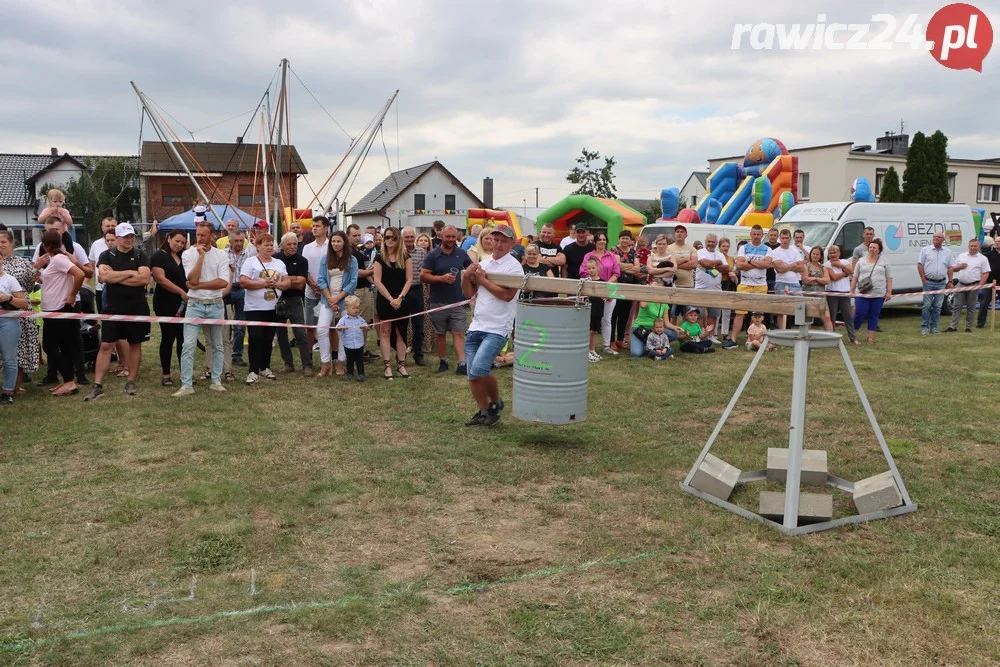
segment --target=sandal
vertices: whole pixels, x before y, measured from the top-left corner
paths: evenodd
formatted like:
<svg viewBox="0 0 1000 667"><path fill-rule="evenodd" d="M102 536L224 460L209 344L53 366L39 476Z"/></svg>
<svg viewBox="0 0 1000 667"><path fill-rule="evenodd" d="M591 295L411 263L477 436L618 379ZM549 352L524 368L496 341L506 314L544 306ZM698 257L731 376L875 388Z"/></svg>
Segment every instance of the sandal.
<svg viewBox="0 0 1000 667"><path fill-rule="evenodd" d="M124 378L128 376L128 368L124 366L120 365L114 370L114 375L119 378Z"/></svg>
<svg viewBox="0 0 1000 667"><path fill-rule="evenodd" d="M394 380L392 373L391 364L391 360L385 359L387 360L383 360L384 366L384 379L389 380Z"/></svg>
<svg viewBox="0 0 1000 667"><path fill-rule="evenodd" d="M168 376L163 376L161 380L161 385L170 387L175 385L174 384L172 380L172 377L167 375Z"/></svg>
<svg viewBox="0 0 1000 667"><path fill-rule="evenodd" d="M408 379L412 377L406 372L405 362L398 362L396 367L399 374L401 378Z"/></svg>

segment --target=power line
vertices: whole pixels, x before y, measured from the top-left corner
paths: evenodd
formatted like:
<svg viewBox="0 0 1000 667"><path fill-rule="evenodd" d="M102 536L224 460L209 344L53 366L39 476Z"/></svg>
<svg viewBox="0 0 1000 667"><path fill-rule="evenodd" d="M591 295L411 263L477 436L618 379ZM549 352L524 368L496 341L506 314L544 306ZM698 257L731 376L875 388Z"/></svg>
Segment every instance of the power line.
<svg viewBox="0 0 1000 667"><path fill-rule="evenodd" d="M306 91L316 102L324 112L345 135L346 136L353 141L353 137L343 128L322 104L305 84L289 64L289 69L298 82L301 84Z"/></svg>

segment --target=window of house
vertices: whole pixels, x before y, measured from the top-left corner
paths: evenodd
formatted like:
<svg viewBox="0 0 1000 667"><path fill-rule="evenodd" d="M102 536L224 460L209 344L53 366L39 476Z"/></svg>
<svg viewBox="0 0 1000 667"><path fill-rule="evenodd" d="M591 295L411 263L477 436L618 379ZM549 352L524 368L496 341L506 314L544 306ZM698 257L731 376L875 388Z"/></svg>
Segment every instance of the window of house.
<svg viewBox="0 0 1000 667"><path fill-rule="evenodd" d="M956 186L956 182L957 174L953 172L949 172L947 177L947 181L949 196L949 202L955 202Z"/></svg>
<svg viewBox="0 0 1000 667"><path fill-rule="evenodd" d="M425 194L414 194L414 209L417 211L422 211L426 210L426 198Z"/></svg>
<svg viewBox="0 0 1000 667"><path fill-rule="evenodd" d="M239 187L239 206L264 206L265 195L262 184L255 185L245 185L241 184Z"/></svg>
<svg viewBox="0 0 1000 667"><path fill-rule="evenodd" d="M887 172L887 168L877 168L876 171L874 194L877 199L880 196L881 190L884 183L884 178Z"/></svg>
<svg viewBox="0 0 1000 667"><path fill-rule="evenodd" d="M982 203L1000 203L1000 184L984 183L980 181L978 188L978 201Z"/></svg>
<svg viewBox="0 0 1000 667"><path fill-rule="evenodd" d="M807 172L800 172L799 177L799 183L798 192L800 201L808 200L810 197L810 174Z"/></svg>
<svg viewBox="0 0 1000 667"><path fill-rule="evenodd" d="M183 184L163 184L161 187L162 205L169 206L184 205L192 200L192 195L190 190L190 186Z"/></svg>
<svg viewBox="0 0 1000 667"><path fill-rule="evenodd" d="M456 208L456 195L453 194L449 195L446 194L444 197L445 207L444 205L445 210L451 212L455 212Z"/></svg>
<svg viewBox="0 0 1000 667"><path fill-rule="evenodd" d="M697 207L698 201L698 196L696 195L692 195L691 200L691 207L693 208Z"/></svg>

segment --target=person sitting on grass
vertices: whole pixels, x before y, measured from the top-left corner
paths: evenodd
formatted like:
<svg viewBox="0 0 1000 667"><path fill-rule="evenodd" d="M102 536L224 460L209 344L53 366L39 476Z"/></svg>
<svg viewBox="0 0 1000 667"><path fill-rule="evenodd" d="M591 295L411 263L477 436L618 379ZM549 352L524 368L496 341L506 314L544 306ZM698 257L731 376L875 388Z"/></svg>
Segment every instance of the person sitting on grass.
<svg viewBox="0 0 1000 667"><path fill-rule="evenodd" d="M714 330L714 325L708 325L703 329L699 323L700 310L696 307L689 307L680 326L682 332L679 338L682 342L681 347L682 351L693 353L710 353L715 351L712 342L708 339Z"/></svg>
<svg viewBox="0 0 1000 667"><path fill-rule="evenodd" d="M746 344L746 350L751 351L758 350L763 344L768 332L768 330L764 323L764 315L760 312L753 312L751 315L751 323L748 328L748 338ZM767 349L770 351L775 349L774 344L769 344Z"/></svg>
<svg viewBox="0 0 1000 667"><path fill-rule="evenodd" d="M647 357L658 361L672 358L673 354L670 344L670 340L665 332L665 326L663 318L658 318L654 321L653 330L647 337L646 342L646 351Z"/></svg>

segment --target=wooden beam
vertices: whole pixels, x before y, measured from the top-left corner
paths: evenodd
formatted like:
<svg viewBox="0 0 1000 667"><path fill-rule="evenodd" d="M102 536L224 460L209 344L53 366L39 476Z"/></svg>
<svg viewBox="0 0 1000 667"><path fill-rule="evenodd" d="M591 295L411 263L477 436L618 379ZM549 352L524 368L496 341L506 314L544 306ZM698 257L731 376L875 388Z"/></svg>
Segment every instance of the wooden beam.
<svg viewBox="0 0 1000 667"><path fill-rule="evenodd" d="M797 304L805 304L807 317L822 317L827 311L826 298L815 297L756 294L645 285L582 281L582 296L610 297L624 300L690 305L702 307L794 315ZM581 284L579 280L530 276L524 286L526 290L547 292L554 295L559 294L575 295ZM524 279L510 274L488 273L488 278L499 285L506 287L521 288Z"/></svg>

